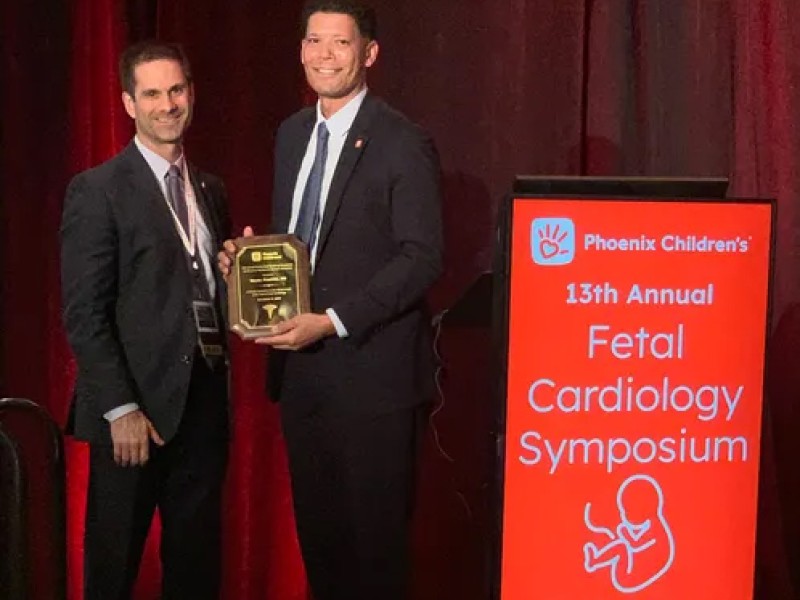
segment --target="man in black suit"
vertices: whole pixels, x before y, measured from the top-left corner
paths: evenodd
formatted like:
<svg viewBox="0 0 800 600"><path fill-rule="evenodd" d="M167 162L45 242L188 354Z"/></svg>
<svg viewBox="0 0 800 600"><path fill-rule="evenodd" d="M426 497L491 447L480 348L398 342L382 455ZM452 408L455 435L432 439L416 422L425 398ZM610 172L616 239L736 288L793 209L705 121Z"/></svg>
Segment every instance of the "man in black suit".
<svg viewBox="0 0 800 600"><path fill-rule="evenodd" d="M433 385L433 364L429 321L423 297L441 271L440 168L432 140L419 128L366 90L366 72L379 55L374 12L353 0L314 0L304 7L301 57L308 82L319 96L318 103L288 118L279 128L276 139L272 226L275 233L293 232L309 244L312 264L312 311L279 324L274 335L256 341L270 346L268 379L271 397L280 401L282 424L287 445L299 541L315 600L391 600L407 597L409 518L413 498L416 449ZM226 273L236 246L227 241L219 265Z"/></svg>
<svg viewBox="0 0 800 600"><path fill-rule="evenodd" d="M181 141L192 114L194 95L189 63L179 46L146 41L126 49L119 61L125 111L135 120L136 136L122 152L103 164L77 175L67 189L62 222L62 276L64 324L78 364L78 376L67 431L90 444L90 467L85 540L85 597L89 600L129 599L154 511L158 506L162 522L163 599L217 599L220 564L220 506L228 443L227 362L222 320L224 289L213 259L220 244L230 233L224 188L220 179L201 172L187 161Z"/></svg>

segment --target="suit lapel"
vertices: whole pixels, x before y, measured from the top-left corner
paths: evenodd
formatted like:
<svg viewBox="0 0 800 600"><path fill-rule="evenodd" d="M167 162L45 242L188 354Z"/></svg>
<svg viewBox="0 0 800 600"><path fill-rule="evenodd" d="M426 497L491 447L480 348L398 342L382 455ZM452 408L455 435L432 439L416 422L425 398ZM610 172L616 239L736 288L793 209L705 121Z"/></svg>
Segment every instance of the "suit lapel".
<svg viewBox="0 0 800 600"><path fill-rule="evenodd" d="M218 215L216 210L212 210L212 200L210 197L210 191L199 171L190 163L188 167L190 180L195 196L197 206L202 218L209 230L211 236L212 248L219 248L221 245L220 234L221 226L218 219Z"/></svg>
<svg viewBox="0 0 800 600"><path fill-rule="evenodd" d="M185 251L166 200L157 180L146 161L132 141L124 151L124 162L129 185L128 196L137 206L137 210L147 215L146 223L159 232L161 238L170 242L174 247L176 254L183 256ZM185 276L188 285L189 279L187 260L180 260L181 267L178 272Z"/></svg>
<svg viewBox="0 0 800 600"><path fill-rule="evenodd" d="M377 101L367 93L349 131L333 176L327 197L317 247L317 257L321 255L342 201L347 184L369 141L369 126L378 108Z"/></svg>
<svg viewBox="0 0 800 600"><path fill-rule="evenodd" d="M139 206L140 210L145 211L152 217L151 222L168 237L174 238L177 243L181 241L175 228L171 213L158 182L146 161L132 141L124 151L124 163L127 171L130 196Z"/></svg>
<svg viewBox="0 0 800 600"><path fill-rule="evenodd" d="M316 109L308 109L308 115L302 120L298 134L287 136L287 141L293 144L287 148L286 164L282 167L287 169L288 176L282 178L281 187L277 192L276 198L272 198L275 204L275 220L274 227L276 233L287 233L291 219L294 190L305 153L312 134L316 118ZM282 168L279 164L275 168Z"/></svg>

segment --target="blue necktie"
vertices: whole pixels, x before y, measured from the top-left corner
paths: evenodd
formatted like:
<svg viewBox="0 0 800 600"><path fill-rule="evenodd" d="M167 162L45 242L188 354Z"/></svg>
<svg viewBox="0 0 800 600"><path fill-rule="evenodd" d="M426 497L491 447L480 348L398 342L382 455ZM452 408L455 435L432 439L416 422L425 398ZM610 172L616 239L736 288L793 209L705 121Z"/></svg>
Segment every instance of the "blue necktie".
<svg viewBox="0 0 800 600"><path fill-rule="evenodd" d="M320 219L320 201L326 160L327 160L329 132L324 122L320 122L317 129L317 139L316 150L313 164L303 192L301 203L294 231L299 238L309 246L309 256L313 256L313 251L316 241L316 235Z"/></svg>
<svg viewBox="0 0 800 600"><path fill-rule="evenodd" d="M166 183L168 199L187 237L189 236L188 208L185 197L184 182L179 168L175 165L171 165L166 176Z"/></svg>

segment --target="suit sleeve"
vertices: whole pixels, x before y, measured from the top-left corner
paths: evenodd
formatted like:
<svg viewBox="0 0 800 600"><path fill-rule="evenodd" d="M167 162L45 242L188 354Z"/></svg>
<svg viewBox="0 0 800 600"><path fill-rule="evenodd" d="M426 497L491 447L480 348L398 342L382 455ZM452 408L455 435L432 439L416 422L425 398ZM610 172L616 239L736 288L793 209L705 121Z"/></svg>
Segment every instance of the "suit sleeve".
<svg viewBox="0 0 800 600"><path fill-rule="evenodd" d="M398 250L384 266L378 270L365 286L331 306L351 336L358 340L383 324L390 321L418 304L442 271L442 234L440 172L438 156L432 140L416 129L411 129L398 138L396 150L388 155L391 178L389 182L391 229L394 242Z"/></svg>
<svg viewBox="0 0 800 600"><path fill-rule="evenodd" d="M118 234L105 192L89 185L85 176L79 175L69 184L63 210L61 232L61 268L63 317L68 340L77 359L80 385L79 401L90 402L92 412L99 418L115 408L140 401L117 333L115 314L118 280Z"/></svg>
<svg viewBox="0 0 800 600"><path fill-rule="evenodd" d="M229 239L232 234L232 223L228 203L227 189L222 179L216 178L215 183L216 190L214 195L216 208L219 218L220 226L219 239L224 240Z"/></svg>
<svg viewBox="0 0 800 600"><path fill-rule="evenodd" d="M279 127L276 135L273 155L274 159L272 196L271 201L271 212L270 223L266 230L273 234L282 234L287 232L292 210L291 203L294 183L292 175L292 170L287 158L288 151L286 147L289 136L287 123L283 122ZM285 184L293 186L282 193Z"/></svg>
<svg viewBox="0 0 800 600"><path fill-rule="evenodd" d="M221 178L214 178L211 196L213 205L215 227L217 227L216 238L221 245L224 240L231 238L232 232L232 224L228 204L227 190ZM211 267L219 293L221 297L223 316L227 330L228 326L227 291L227 283L219 269L216 259L216 252L221 251L221 246L218 248L214 248L214 254L212 254Z"/></svg>

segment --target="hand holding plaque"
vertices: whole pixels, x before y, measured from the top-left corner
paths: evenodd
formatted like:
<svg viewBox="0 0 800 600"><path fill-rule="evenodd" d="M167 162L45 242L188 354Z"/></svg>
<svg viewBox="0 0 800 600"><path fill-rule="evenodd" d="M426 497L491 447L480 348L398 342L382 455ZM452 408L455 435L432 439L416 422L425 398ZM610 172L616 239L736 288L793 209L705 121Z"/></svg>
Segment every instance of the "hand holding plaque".
<svg viewBox="0 0 800 600"><path fill-rule="evenodd" d="M251 339L271 335L275 325L302 313L310 312L310 267L306 245L293 235L281 234L250 237L241 237L235 240L237 251L231 264L228 282L228 306L231 329L243 339Z"/></svg>

